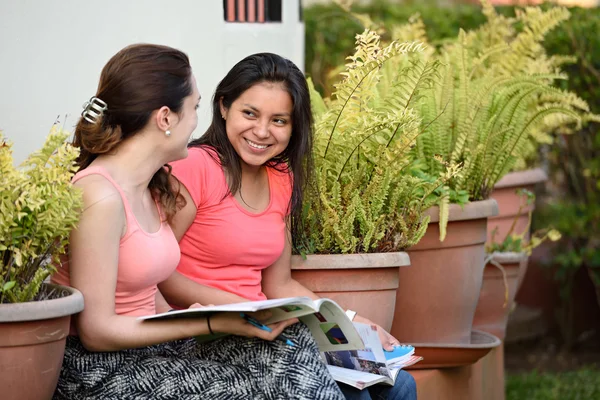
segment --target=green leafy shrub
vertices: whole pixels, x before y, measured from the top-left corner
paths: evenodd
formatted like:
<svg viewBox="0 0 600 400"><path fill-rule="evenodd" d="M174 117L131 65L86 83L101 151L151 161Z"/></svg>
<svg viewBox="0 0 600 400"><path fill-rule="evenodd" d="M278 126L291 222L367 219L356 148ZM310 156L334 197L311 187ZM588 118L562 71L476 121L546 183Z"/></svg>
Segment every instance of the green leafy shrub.
<svg viewBox="0 0 600 400"><path fill-rule="evenodd" d="M436 201L432 193L456 172L456 168L439 167L441 172L431 183L407 173L411 163L410 151L421 131L421 116L414 106L419 100L423 91L433 84L439 64L422 60L423 46L417 42L393 42L385 47L381 47L379 35L366 29L356 40L356 52L348 58L341 82L336 85L333 98L323 100L317 91L312 88L311 97L315 119L315 139L314 146L315 178L307 195L304 211L304 224L309 240L304 251L308 253L345 253L393 251L407 248L417 243L427 229L428 219L421 214ZM389 86L388 72L395 72L393 86Z"/></svg>
<svg viewBox="0 0 600 400"><path fill-rule="evenodd" d="M440 5L438 1L409 2L400 6L393 2L379 0L368 4L344 4L347 9L351 9L353 18L334 18L343 14L344 10L335 4L314 6L306 10L306 71L312 76L316 86L324 93L329 93L337 66L342 64L345 56L350 52L352 43L346 36L348 32L360 32L365 23L371 24L370 28L379 29L384 39L399 39L393 34L399 25L405 24L413 15L418 15L426 27L430 43L439 48L446 43L454 41L460 29L467 31L470 37L466 47L476 55L490 48L496 48L495 54L490 55L485 62L486 66L495 65L500 73L509 74L517 69L521 72L553 74L567 71L572 82L568 87L585 100L594 103L599 101L598 88L592 81L600 75L593 61L600 58L594 50L594 41L587 32L594 32L600 20L600 9L572 9L574 17L567 21L568 12L563 8L553 8L548 6L522 9L511 7L496 7L495 11L484 3L483 14L480 6L464 4ZM549 134L559 126L564 133L573 131L564 127L564 118L556 114L530 130L530 136L524 144L526 150L521 158L515 160L512 170L522 170L539 164L538 158L540 145L551 143L553 139ZM502 51L502 46L509 43L514 48L511 56ZM558 81L554 84L565 89L568 83ZM360 19L361 15L369 15L368 19ZM583 101L578 107L587 107ZM583 122L588 118L582 114Z"/></svg>
<svg viewBox="0 0 600 400"><path fill-rule="evenodd" d="M19 168L14 168L11 145L0 132L0 303L14 303L31 301L35 299L44 280L56 270L55 265L60 265L59 255L64 253L70 232L77 224L82 203L81 192L73 187L70 182L75 170L75 160L78 154L77 149L65 143L68 134L55 125L52 129L42 149L29 156Z"/></svg>
<svg viewBox="0 0 600 400"><path fill-rule="evenodd" d="M550 141L548 133L556 128L580 123L595 116L588 114L588 105L575 94L555 88L554 81L567 78L558 69L565 61L573 61L570 57L548 57L541 43L546 35L570 15L565 8L557 7L544 11L538 7L531 7L517 12L514 19L501 15L486 1L482 1L486 22L476 29L467 32L461 29L456 38L449 39L437 48L432 46L415 62L422 66L436 65L437 75L417 99L410 99L421 120L421 133L417 136L412 154L414 159L407 170L423 181L435 181L448 166L462 166L460 171L447 180L445 185L435 190L440 208L440 240L444 239L450 203L482 200L488 198L495 184L512 169L527 164L527 160L537 153L538 143ZM388 27L384 30L392 39L400 41L415 40L427 42L426 27L419 17L414 17L407 24ZM384 95L394 90L398 82L402 82L406 75L405 66L390 60L383 68L382 79L378 89ZM375 26L370 16L350 12L354 20L366 25ZM393 112L394 108L402 109L402 104L391 104L387 112ZM421 76L409 77L418 83ZM349 11L347 3L340 6Z"/></svg>
<svg viewBox="0 0 600 400"><path fill-rule="evenodd" d="M311 76L317 89L327 97L333 92L332 80L338 74L331 74L339 66L343 64L347 55L352 53L354 46L353 35L361 33L365 28L362 22L354 17L348 18L348 14L336 4L315 4L304 9L306 51L305 52L305 71ZM375 0L367 4L351 4L351 10L356 14L369 15L376 25L368 28L390 27L406 23L413 15L418 14L428 28L427 33L432 44L436 45L448 38L457 37L460 28L467 30L477 27L484 22L485 18L479 7L473 5L457 4L450 6L439 4L435 1L424 0L405 2L400 6L395 2ZM378 31L385 41L391 37L385 32Z"/></svg>
<svg viewBox="0 0 600 400"><path fill-rule="evenodd" d="M590 123L581 130L573 134L562 135L550 149L547 155L552 185L546 200L540 205L534 224L545 225L552 224L564 234L561 246L554 253L555 278L561 282L561 293L564 301L570 301L573 279L579 268L586 268L596 288L598 302L600 306L600 123ZM550 35L546 44L551 53L569 53L577 56L577 61L565 67L570 77L569 81L562 82L563 87L574 90L589 103L593 112L600 113L600 55L596 50L600 45L600 36L591 33L600 30L600 9L572 9L573 17L568 25Z"/></svg>

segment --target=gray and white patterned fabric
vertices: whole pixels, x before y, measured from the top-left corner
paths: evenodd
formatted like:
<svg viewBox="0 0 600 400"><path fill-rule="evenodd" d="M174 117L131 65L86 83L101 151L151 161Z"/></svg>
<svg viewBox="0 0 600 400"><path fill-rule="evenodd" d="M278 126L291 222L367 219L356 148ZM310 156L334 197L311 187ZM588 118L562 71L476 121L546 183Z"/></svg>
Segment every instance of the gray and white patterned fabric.
<svg viewBox="0 0 600 400"><path fill-rule="evenodd" d="M267 342L262 340L231 336L207 343L199 344L193 339L182 340L136 349L131 349L114 352L90 352L85 349L77 337L69 337L58 385L53 400L170 399L200 399L223 400L227 399L254 400L272 399L343 400L344 396L320 359L318 349L307 327L299 323L285 329L285 333L296 345L291 347L280 341Z"/></svg>

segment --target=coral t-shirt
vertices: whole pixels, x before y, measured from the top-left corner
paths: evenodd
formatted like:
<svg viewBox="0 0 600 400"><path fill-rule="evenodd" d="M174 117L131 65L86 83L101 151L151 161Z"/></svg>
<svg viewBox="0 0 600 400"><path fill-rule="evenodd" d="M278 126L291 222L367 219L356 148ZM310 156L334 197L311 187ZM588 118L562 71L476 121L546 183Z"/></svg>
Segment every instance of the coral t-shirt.
<svg viewBox="0 0 600 400"><path fill-rule="evenodd" d="M262 270L273 264L283 253L286 235L286 218L292 190L290 174L267 167L270 195L270 200L266 209L259 213L253 213L242 207L228 191L226 178L214 149L207 147L190 148L188 158L172 163L172 173L188 190L195 204L197 211L194 221L180 241L181 259L177 269L183 275L201 284L227 291L251 300L261 300L266 299L261 286L261 278Z"/></svg>

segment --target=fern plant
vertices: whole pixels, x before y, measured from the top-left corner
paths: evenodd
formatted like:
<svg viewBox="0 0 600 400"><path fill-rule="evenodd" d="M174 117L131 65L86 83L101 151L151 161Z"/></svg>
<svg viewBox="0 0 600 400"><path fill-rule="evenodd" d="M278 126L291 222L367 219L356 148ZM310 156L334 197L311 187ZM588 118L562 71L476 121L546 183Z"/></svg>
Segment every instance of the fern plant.
<svg viewBox="0 0 600 400"><path fill-rule="evenodd" d="M476 201L488 198L494 186L505 174L525 163L532 153L537 153L538 143L548 138L551 131L559 126L580 125L583 121L598 118L590 113L587 104L573 93L560 90L554 85L555 81L568 78L557 69L562 60L544 57L540 43L545 33L569 15L567 9L557 8L544 12L537 8L528 8L513 20L498 16L490 5L484 0L484 10L489 22L474 32L460 31L456 40L449 42L431 57L441 61L440 80L423 95L420 104L424 133L418 137L413 157L421 162L421 173L436 177L440 172L440 164L433 157L441 157L446 163L457 163L463 166L461 173L452 178L446 187L450 193L468 193L468 201ZM440 239L444 240L448 205L452 196L440 196ZM524 24L523 32L514 35L510 25L518 22Z"/></svg>
<svg viewBox="0 0 600 400"><path fill-rule="evenodd" d="M511 18L498 14L488 0L481 0L483 13L488 21L477 29L469 32L466 39L466 49L477 58L474 73L481 74L483 69L491 70L494 75L507 77L519 75L562 75L562 66L576 62L576 57L565 55L549 56L543 44L544 39L553 30L557 28L571 16L567 8L561 7L554 7L544 10L538 7L515 8L515 17ZM540 145L551 144L554 139L552 133L559 130L563 133L573 133L573 127L579 129L581 124L599 118L589 112L588 104L573 94L564 93L556 99L552 94L543 94L542 102L559 104L578 112L580 118L576 120L562 113L550 113L533 125L528 133L522 153L515 161L512 170L522 170L537 165ZM552 81L550 77L546 83L552 85ZM564 95L569 96L568 100L564 101Z"/></svg>
<svg viewBox="0 0 600 400"><path fill-rule="evenodd" d="M488 198L495 184L509 171L523 166L537 152L540 142L548 142L552 131L557 128L580 124L598 118L590 114L587 104L574 94L558 89L553 83L567 78L560 71L560 65L572 60L568 57L548 57L541 43L545 35L569 16L568 10L559 7L544 11L537 7L531 7L518 12L516 18L508 18L498 15L488 1L482 0L483 10L488 22L476 30L468 32L461 30L456 38L448 41L439 50L432 47L409 59L393 58L383 65L378 91L379 97L393 99L386 102L388 114L405 110L407 102L421 124L410 161L405 159L406 170L422 181L433 183L450 167L457 171L433 191L440 209L440 239L444 240L450 203L464 203ZM426 29L419 17L414 17L406 25L391 28L391 36L400 41L418 40L427 43ZM418 96L405 95L410 92L410 85L418 85L422 78L427 83L419 86ZM355 15L355 20L375 26L368 17ZM428 69L434 69L436 74L427 74ZM349 11L347 3L342 5Z"/></svg>
<svg viewBox="0 0 600 400"><path fill-rule="evenodd" d="M544 40L548 33L560 26L571 15L565 7L554 7L544 10L539 7L528 7L521 9L515 9L516 15L512 18L498 14L488 0L481 0L482 12L486 19L485 23L476 29L461 33L456 38L444 40L446 44L436 51L435 47L430 46L424 56L451 62L451 71L445 71L453 76L456 89L461 77L461 66L466 69L464 79L475 80L529 76L546 77L539 82L552 87L557 79L566 79L561 70L561 66L576 61L574 56L549 56L543 45ZM556 105L573 111L579 116L575 119L573 114L559 112L547 113L529 126L523 140L522 147L518 153L514 153L511 170L522 170L536 164L540 145L553 143L553 132L569 133L578 128L584 123L598 120L598 116L590 114L588 104L572 93L531 93L530 98L539 96L539 103L533 102L528 105L532 114L543 105ZM350 12L351 1L334 0L340 7L365 27L376 29L397 41L411 41L416 40L427 44L427 29L418 15L411 17L407 24L383 27L366 15ZM451 190L451 194L458 198L464 198L464 191L462 195ZM394 73L388 75L388 84L392 84ZM450 112L454 111L451 104L446 110ZM396 66L388 65L388 69L394 70Z"/></svg>
<svg viewBox="0 0 600 400"><path fill-rule="evenodd" d="M15 303L35 300L45 279L55 271L55 265L59 265L59 255L64 253L70 231L76 226L82 204L81 192L73 187L70 182L75 170L75 160L78 154L77 149L65 143L68 133L54 125L42 149L29 156L18 169L14 167L12 155L12 144L6 140L0 131L0 303Z"/></svg>
<svg viewBox="0 0 600 400"><path fill-rule="evenodd" d="M575 96L553 87L548 81L567 78L562 74L517 74L513 76L496 76L490 68L476 77L472 72L476 62L465 49L466 33L461 31L456 44L443 50L439 57L443 60L442 78L438 85L431 89L420 105L426 132L418 138L415 156L426 163L426 170L435 174L439 168L439 163L431 161L435 155L442 156L445 160L464 164L463 172L450 183L454 190L466 190L469 194L469 200L481 200L487 198L496 182L508 172L527 150L526 144L532 130L544 123L544 118L561 116L572 121L581 122L581 101Z"/></svg>
<svg viewBox="0 0 600 400"><path fill-rule="evenodd" d="M303 218L304 227L308 240L303 251L307 253L347 253L393 251L413 246L424 235L428 222L422 212L435 202L434 191L458 171L440 164L438 176L430 182L410 174L411 162L410 152L422 130L422 118L415 107L425 90L434 83L439 64L422 59L423 45L417 42L393 42L382 48L379 35L372 31L367 30L356 37L356 53L349 57L340 83L336 84L333 99L322 99L309 82L315 125L314 155L315 173L306 196ZM394 60L402 65L402 72L394 83L382 91L379 86L387 64Z"/></svg>

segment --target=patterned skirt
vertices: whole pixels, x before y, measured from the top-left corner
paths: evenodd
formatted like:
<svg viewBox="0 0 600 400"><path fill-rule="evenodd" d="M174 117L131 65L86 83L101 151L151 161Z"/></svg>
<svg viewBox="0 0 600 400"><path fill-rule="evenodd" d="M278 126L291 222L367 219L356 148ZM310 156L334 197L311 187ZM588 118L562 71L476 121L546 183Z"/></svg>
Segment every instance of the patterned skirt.
<svg viewBox="0 0 600 400"><path fill-rule="evenodd" d="M180 340L152 346L115 352L90 352L85 349L77 337L68 337L60 378L54 396L54 400L167 399L204 399L217 400L226 399L255 400L270 399L343 400L344 396L322 362L316 345L307 327L300 322L286 329L285 333L297 346L289 346L279 341L270 342L234 336L229 336L212 342L199 344L193 339Z"/></svg>

